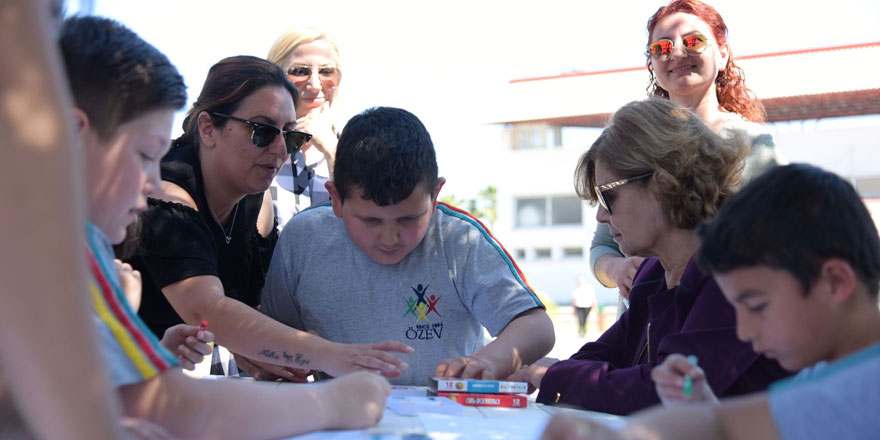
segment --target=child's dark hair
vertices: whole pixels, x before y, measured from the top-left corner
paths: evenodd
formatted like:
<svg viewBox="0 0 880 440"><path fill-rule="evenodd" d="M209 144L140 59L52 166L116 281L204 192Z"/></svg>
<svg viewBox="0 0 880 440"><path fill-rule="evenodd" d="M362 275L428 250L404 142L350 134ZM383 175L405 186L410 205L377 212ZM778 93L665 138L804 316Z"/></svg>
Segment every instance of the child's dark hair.
<svg viewBox="0 0 880 440"><path fill-rule="evenodd" d="M239 107L242 101L263 87L274 86L285 89L291 96L295 106L299 101L299 93L280 67L261 58L243 55L225 58L211 67L199 96L188 112L183 122L184 133L175 141L174 146L188 143L198 147L198 115L203 111L233 114ZM213 124L219 128L224 127L227 122L227 118L210 115Z"/></svg>
<svg viewBox="0 0 880 440"><path fill-rule="evenodd" d="M100 137L106 138L118 129L119 125L132 120L149 111L160 109L180 109L186 104L186 88L182 77L166 56L125 26L111 19L91 16L69 17L62 25L59 42L76 107L85 112L91 125Z"/></svg>
<svg viewBox="0 0 880 440"><path fill-rule="evenodd" d="M367 110L353 117L345 126L338 142L334 172L334 182L343 203L353 187L359 187L364 198L382 206L396 204L408 198L418 184L422 184L428 193L432 193L438 180L438 169L434 147L427 129L416 116L405 110L389 107L375 107Z"/></svg>
<svg viewBox="0 0 880 440"><path fill-rule="evenodd" d="M700 226L698 232L702 242L698 258L702 267L713 273L725 273L738 268L763 265L791 272L807 293L818 277L821 266L827 258L840 258L849 263L875 299L880 291L880 239L875 225L867 209L854 188L846 181L832 173L806 164L793 164L772 169L752 181L743 189L724 204L714 219Z"/></svg>

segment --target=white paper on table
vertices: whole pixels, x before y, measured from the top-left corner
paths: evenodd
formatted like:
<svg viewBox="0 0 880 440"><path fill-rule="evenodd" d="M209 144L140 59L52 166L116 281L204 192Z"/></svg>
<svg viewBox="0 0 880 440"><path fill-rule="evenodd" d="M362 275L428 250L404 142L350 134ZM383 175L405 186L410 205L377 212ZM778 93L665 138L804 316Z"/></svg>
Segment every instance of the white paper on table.
<svg viewBox="0 0 880 440"><path fill-rule="evenodd" d="M423 396L427 396L427 387L423 386L391 385L392 390L391 397Z"/></svg>
<svg viewBox="0 0 880 440"><path fill-rule="evenodd" d="M523 417L513 418L504 418L502 422L498 419L441 415L442 414L419 414L418 417L427 435L433 439L448 440L493 440L516 439L535 439L539 438L551 416L544 412L531 412L519 414Z"/></svg>
<svg viewBox="0 0 880 440"><path fill-rule="evenodd" d="M453 415L458 415L462 414L464 407L460 404L446 397L428 396L402 396L404 397L390 396L387 401L386 407L400 415L405 416L414 416L424 413L437 413Z"/></svg>

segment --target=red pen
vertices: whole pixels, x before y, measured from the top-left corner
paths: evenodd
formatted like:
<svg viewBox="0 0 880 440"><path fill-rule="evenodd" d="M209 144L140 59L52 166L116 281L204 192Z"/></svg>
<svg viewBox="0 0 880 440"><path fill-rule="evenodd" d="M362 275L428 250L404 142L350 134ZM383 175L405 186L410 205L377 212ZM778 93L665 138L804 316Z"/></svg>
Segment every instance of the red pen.
<svg viewBox="0 0 880 440"><path fill-rule="evenodd" d="M200 324L199 332L203 332L206 331L208 323L208 321L206 320L202 320Z"/></svg>

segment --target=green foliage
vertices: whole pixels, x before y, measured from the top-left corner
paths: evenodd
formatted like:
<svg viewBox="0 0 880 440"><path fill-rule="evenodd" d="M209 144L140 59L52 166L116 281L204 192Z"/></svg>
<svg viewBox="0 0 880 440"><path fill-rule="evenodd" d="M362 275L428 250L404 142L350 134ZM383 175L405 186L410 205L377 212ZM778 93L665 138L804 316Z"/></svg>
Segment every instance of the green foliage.
<svg viewBox="0 0 880 440"><path fill-rule="evenodd" d="M497 218L497 188L491 185L478 191L476 198L462 199L457 198L454 194L448 194L440 197L439 200L460 209L467 211L485 223L491 228Z"/></svg>

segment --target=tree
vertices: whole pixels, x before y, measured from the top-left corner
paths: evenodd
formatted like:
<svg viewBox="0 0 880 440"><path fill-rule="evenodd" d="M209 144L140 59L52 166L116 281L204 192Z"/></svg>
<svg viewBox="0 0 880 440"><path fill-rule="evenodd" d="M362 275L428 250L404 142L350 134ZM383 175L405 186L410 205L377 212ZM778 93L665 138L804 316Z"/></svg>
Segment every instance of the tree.
<svg viewBox="0 0 880 440"><path fill-rule="evenodd" d="M492 228L495 220L497 219L497 187L490 185L485 188L478 191L476 198L463 199L459 199L453 194L446 195L439 197L440 201L461 209L467 211L475 217Z"/></svg>

